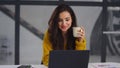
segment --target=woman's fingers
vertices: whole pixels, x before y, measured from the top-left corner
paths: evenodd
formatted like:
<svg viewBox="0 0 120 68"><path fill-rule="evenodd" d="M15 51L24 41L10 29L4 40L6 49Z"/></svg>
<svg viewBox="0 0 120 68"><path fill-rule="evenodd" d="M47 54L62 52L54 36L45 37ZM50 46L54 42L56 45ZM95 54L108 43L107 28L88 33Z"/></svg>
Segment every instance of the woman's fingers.
<svg viewBox="0 0 120 68"><path fill-rule="evenodd" d="M85 36L85 30L82 26L80 30L79 30L77 35L79 36L79 40L84 38Z"/></svg>

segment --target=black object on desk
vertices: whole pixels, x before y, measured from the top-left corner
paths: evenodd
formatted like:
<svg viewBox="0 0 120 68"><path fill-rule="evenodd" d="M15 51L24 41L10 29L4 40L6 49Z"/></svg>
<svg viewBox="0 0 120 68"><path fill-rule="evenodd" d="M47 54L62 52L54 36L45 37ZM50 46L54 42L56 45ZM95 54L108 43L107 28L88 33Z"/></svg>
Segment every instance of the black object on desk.
<svg viewBox="0 0 120 68"><path fill-rule="evenodd" d="M34 68L30 65L22 65L18 67L16 68Z"/></svg>
<svg viewBox="0 0 120 68"><path fill-rule="evenodd" d="M88 68L89 58L89 50L53 50L50 52L49 65L48 63L48 68Z"/></svg>

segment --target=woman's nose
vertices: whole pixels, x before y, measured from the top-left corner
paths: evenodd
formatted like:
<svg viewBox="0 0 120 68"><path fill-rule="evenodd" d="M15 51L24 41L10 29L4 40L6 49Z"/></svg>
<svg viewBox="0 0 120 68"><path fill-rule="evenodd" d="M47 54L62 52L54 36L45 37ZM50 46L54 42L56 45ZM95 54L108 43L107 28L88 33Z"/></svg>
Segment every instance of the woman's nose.
<svg viewBox="0 0 120 68"><path fill-rule="evenodd" d="M64 19L62 23L64 26L66 23L66 21Z"/></svg>

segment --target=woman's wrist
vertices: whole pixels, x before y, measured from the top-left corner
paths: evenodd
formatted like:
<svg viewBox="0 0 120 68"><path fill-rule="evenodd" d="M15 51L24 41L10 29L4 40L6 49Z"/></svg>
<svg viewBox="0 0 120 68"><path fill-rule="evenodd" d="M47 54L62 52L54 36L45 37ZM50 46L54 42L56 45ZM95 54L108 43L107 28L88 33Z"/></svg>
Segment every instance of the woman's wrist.
<svg viewBox="0 0 120 68"><path fill-rule="evenodd" d="M80 38L82 37L76 39L78 40L76 41L80 42L84 42L84 38Z"/></svg>

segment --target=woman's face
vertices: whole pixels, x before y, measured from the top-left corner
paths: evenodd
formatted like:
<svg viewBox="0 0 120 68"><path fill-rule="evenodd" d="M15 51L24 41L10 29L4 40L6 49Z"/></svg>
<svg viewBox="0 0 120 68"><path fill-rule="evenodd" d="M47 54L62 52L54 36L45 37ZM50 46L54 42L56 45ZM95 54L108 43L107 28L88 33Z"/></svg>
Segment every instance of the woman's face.
<svg viewBox="0 0 120 68"><path fill-rule="evenodd" d="M69 28L70 28L72 23L72 19L70 13L68 11L64 11L59 14L59 18L58 25L60 30L64 33L66 33Z"/></svg>

